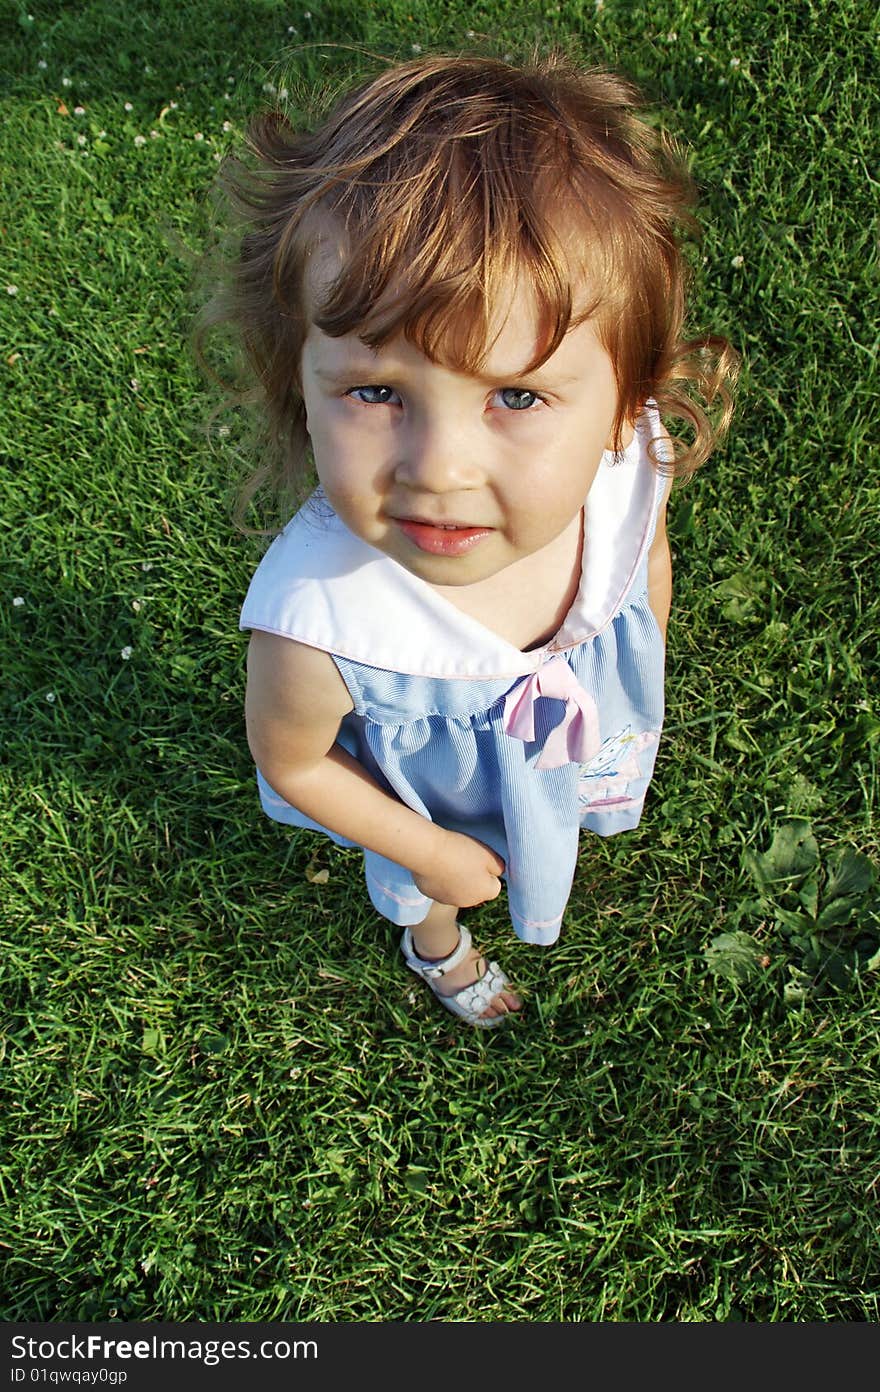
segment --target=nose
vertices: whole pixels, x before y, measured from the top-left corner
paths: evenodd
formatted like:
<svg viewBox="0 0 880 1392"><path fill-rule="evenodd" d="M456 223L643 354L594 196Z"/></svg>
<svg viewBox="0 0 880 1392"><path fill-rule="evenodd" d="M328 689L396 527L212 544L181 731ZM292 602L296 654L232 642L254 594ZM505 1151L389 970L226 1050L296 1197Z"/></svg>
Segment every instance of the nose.
<svg viewBox="0 0 880 1392"><path fill-rule="evenodd" d="M484 473L477 442L461 416L457 419L448 416L444 418L431 417L411 422L400 441L400 452L395 471L396 480L410 489L439 494L470 490L482 484Z"/></svg>

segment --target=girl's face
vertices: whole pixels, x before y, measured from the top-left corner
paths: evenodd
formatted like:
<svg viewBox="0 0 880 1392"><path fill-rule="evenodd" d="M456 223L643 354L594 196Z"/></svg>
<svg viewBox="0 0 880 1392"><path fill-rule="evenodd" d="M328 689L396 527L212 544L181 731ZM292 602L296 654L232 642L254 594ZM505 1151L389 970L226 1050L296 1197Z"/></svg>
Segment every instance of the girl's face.
<svg viewBox="0 0 880 1392"><path fill-rule="evenodd" d="M536 354L537 327L530 295L517 293L484 367L473 376L433 362L401 336L374 352L353 335L333 339L312 325L302 353L302 390L318 476L330 504L353 533L432 585L461 586L483 581L549 545L571 524L581 509L611 435L618 400L613 365L590 320L572 329L549 359L532 373L522 369Z"/></svg>

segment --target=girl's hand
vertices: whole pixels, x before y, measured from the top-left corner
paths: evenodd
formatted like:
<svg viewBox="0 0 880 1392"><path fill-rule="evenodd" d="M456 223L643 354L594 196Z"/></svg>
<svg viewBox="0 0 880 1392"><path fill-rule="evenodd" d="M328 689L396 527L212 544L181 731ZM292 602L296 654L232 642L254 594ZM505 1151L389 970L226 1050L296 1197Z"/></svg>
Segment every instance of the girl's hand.
<svg viewBox="0 0 880 1392"><path fill-rule="evenodd" d="M503 860L486 845L466 835L437 828L439 835L430 870L414 875L415 886L427 897L437 902L461 908L472 907L497 897L501 889L500 877L505 868Z"/></svg>

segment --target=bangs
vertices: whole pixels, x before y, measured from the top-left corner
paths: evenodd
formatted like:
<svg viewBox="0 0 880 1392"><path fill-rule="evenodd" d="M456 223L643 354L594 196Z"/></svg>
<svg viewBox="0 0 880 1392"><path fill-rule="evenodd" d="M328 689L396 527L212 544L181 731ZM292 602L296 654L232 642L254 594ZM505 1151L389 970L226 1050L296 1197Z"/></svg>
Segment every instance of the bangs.
<svg viewBox="0 0 880 1392"><path fill-rule="evenodd" d="M531 372L552 355L570 328L595 314L612 293L609 240L570 180L568 190L560 184L560 151L548 149L547 138L508 120L445 139L410 136L405 147L394 148L367 169L318 195L312 210L338 230L340 269L316 294L311 318L331 338L355 333L370 348L380 347L401 333L431 360L470 374L480 369L498 336L514 294L523 287L533 297L536 329L535 355L522 370Z"/></svg>

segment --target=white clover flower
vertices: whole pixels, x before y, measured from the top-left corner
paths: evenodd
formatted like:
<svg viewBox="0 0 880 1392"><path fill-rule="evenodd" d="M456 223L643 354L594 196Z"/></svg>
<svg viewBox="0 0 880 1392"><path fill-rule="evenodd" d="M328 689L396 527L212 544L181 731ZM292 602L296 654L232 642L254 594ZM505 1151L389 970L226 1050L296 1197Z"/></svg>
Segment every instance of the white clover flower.
<svg viewBox="0 0 880 1392"><path fill-rule="evenodd" d="M130 379L130 388L135 392L139 391L140 383L138 378L134 377Z"/></svg>
<svg viewBox="0 0 880 1392"><path fill-rule="evenodd" d="M62 84L65 88L69 88L72 84L72 79L66 76L62 77Z"/></svg>
<svg viewBox="0 0 880 1392"><path fill-rule="evenodd" d="M305 11L303 14L303 19L308 20L312 20L312 15L310 11Z"/></svg>
<svg viewBox="0 0 880 1392"><path fill-rule="evenodd" d="M287 34L295 34L298 32L295 26L291 25L287 27Z"/></svg>
<svg viewBox="0 0 880 1392"><path fill-rule="evenodd" d="M45 698L47 702L51 704L55 702L56 698L54 691L48 691Z"/></svg>
<svg viewBox="0 0 880 1392"><path fill-rule="evenodd" d="M666 41L669 43L675 43L678 38L677 31L672 30L666 36Z"/></svg>
<svg viewBox="0 0 880 1392"><path fill-rule="evenodd" d="M419 54L422 52L422 48L420 44L414 43L411 46L411 51L415 54Z"/></svg>
<svg viewBox="0 0 880 1392"><path fill-rule="evenodd" d="M7 292L11 296L16 296L18 293L18 287L13 284L8 284L6 288Z"/></svg>
<svg viewBox="0 0 880 1392"><path fill-rule="evenodd" d="M42 70L46 70L48 67L48 62L44 59L39 59L37 67Z"/></svg>
<svg viewBox="0 0 880 1392"><path fill-rule="evenodd" d="M227 85L234 85L235 81L235 77L230 75L226 78ZM292 32L289 29L288 32Z"/></svg>
<svg viewBox="0 0 880 1392"><path fill-rule="evenodd" d="M85 108L79 105L74 108L74 115L80 116L85 114Z"/></svg>
<svg viewBox="0 0 880 1392"><path fill-rule="evenodd" d="M225 132L230 132L233 128L232 124L229 120L225 120L222 125L222 130Z"/></svg>
<svg viewBox="0 0 880 1392"><path fill-rule="evenodd" d="M142 602L136 599L132 601L132 608L135 613L140 612L142 606Z"/></svg>
<svg viewBox="0 0 880 1392"><path fill-rule="evenodd" d="M730 67L733 69L739 68L741 64L741 59L738 57L733 57L730 61Z"/></svg>
<svg viewBox="0 0 880 1392"><path fill-rule="evenodd" d="M133 143L137 146L143 146L146 142L146 138L141 134L139 134L134 137Z"/></svg>
<svg viewBox="0 0 880 1392"><path fill-rule="evenodd" d="M286 101L289 96L289 92L286 87L282 87L279 91L278 95L281 101Z"/></svg>
<svg viewBox="0 0 880 1392"><path fill-rule="evenodd" d="M100 139L105 138L107 134L106 130L100 130L98 133L98 138Z"/></svg>
<svg viewBox="0 0 880 1392"><path fill-rule="evenodd" d="M232 98L230 92L226 92L222 95L224 96L224 100L229 101L231 101Z"/></svg>
<svg viewBox="0 0 880 1392"><path fill-rule="evenodd" d="M77 135L77 143L81 146L85 146L87 143L87 137L83 134Z"/></svg>
<svg viewBox="0 0 880 1392"><path fill-rule="evenodd" d="M22 607L25 603L25 599L21 596L15 596L12 601L13 607Z"/></svg>
<svg viewBox="0 0 880 1392"><path fill-rule="evenodd" d="M141 566L142 571L147 572L151 571L153 567L153 563L148 561L144 561Z"/></svg>
<svg viewBox="0 0 880 1392"><path fill-rule="evenodd" d="M196 132L193 139L197 142L201 142L204 141L204 136L202 132Z"/></svg>
<svg viewBox="0 0 880 1392"><path fill-rule="evenodd" d="M150 65L146 64L143 70L145 75L152 75L152 69Z"/></svg>
<svg viewBox="0 0 880 1392"><path fill-rule="evenodd" d="M127 661L131 658L133 650L130 645L125 645L120 652L120 656L122 660Z"/></svg>
<svg viewBox="0 0 880 1392"><path fill-rule="evenodd" d="M228 424L224 424L218 427L218 435L224 438L230 436L230 427Z"/></svg>
<svg viewBox="0 0 880 1392"><path fill-rule="evenodd" d="M153 128L150 132L150 138L155 139L159 138L159 131Z"/></svg>
<svg viewBox="0 0 880 1392"><path fill-rule="evenodd" d="M595 10L598 12L604 9L604 0L595 0Z"/></svg>
<svg viewBox="0 0 880 1392"><path fill-rule="evenodd" d="M738 269L742 267L744 263L744 255L738 254L731 259L731 267Z"/></svg>
<svg viewBox="0 0 880 1392"><path fill-rule="evenodd" d="M126 112L130 112L133 110L133 106L131 102L127 101L124 104L124 109Z"/></svg>
<svg viewBox="0 0 880 1392"><path fill-rule="evenodd" d="M475 32L471 29L466 30L466 36L468 39L472 39L476 37Z"/></svg>
<svg viewBox="0 0 880 1392"><path fill-rule="evenodd" d="M169 102L169 109L174 110L178 109L178 102L173 100Z"/></svg>

